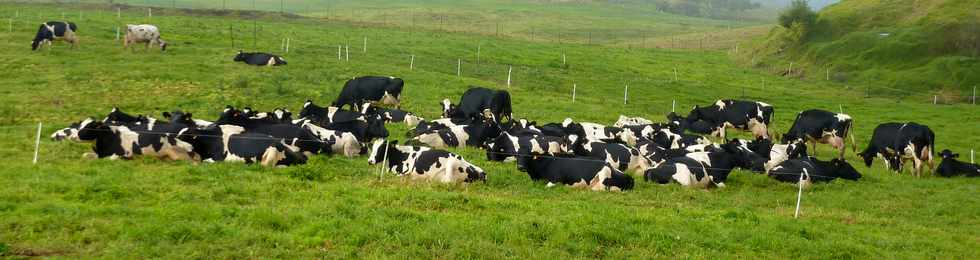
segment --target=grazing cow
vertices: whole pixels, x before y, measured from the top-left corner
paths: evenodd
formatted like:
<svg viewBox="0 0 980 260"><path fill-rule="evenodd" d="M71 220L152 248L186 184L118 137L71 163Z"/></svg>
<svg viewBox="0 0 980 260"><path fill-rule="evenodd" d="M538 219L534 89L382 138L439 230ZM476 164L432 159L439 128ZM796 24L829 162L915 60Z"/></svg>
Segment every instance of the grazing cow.
<svg viewBox="0 0 980 260"><path fill-rule="evenodd" d="M614 123L613 127L624 128L625 126L629 126L648 125L653 124L653 121L640 117L628 117L624 115L620 115L617 121Z"/></svg>
<svg viewBox="0 0 980 260"><path fill-rule="evenodd" d="M813 182L829 182L835 179L839 178L856 181L862 177L852 166L842 159L835 158L828 162L821 161L813 157L808 157L804 158L785 160L767 172L770 177L782 182L800 183L805 186L809 186Z"/></svg>
<svg viewBox="0 0 980 260"><path fill-rule="evenodd" d="M588 140L573 147L575 154L580 156L602 160L622 171L629 171L634 173L641 174L646 170L652 167L652 162L643 157L638 150L619 143L607 143Z"/></svg>
<svg viewBox="0 0 980 260"><path fill-rule="evenodd" d="M436 130L433 132L424 133L413 138L408 142L419 144L425 144L435 148L462 147L465 145L475 147L485 147L486 143L500 135L501 129L496 123L485 122L484 123L450 127Z"/></svg>
<svg viewBox="0 0 980 260"><path fill-rule="evenodd" d="M384 168L400 176L406 176L414 180L420 179L448 183L486 181L486 173L480 168L470 163L460 156L447 151L415 146L403 146L397 145L397 141L386 142L383 138L373 142L368 162L372 165L387 162Z"/></svg>
<svg viewBox="0 0 980 260"><path fill-rule="evenodd" d="M278 66L285 65L288 63L279 56L271 54L258 52L247 53L240 50L233 60L237 62L243 62L250 65L263 66Z"/></svg>
<svg viewBox="0 0 980 260"><path fill-rule="evenodd" d="M867 148L859 154L864 160L866 166L870 167L875 156L884 158L887 167L897 172L901 172L904 162L910 159L913 160L913 174L920 177L923 163L928 163L930 170L934 164L932 151L934 151L935 135L929 127L912 122L907 123L887 123L881 124L875 128L872 138Z"/></svg>
<svg viewBox="0 0 980 260"><path fill-rule="evenodd" d="M130 44L139 43L145 43L145 48L148 49L150 45L160 46L161 51L165 51L168 45L167 42L161 39L159 29L153 25L143 24L137 25L127 24L126 34L124 40L124 47L129 49Z"/></svg>
<svg viewBox="0 0 980 260"><path fill-rule="evenodd" d="M204 128L189 127L183 129L177 134L177 138L191 144L205 162L229 161L236 162L243 162L249 164L257 162L264 166L270 166L304 164L308 158L303 154L299 152L299 148L286 144L286 139L273 137L262 133L246 132L244 127L232 125L214 125Z"/></svg>
<svg viewBox="0 0 980 260"><path fill-rule="evenodd" d="M655 167L646 171L644 175L645 180L656 182L660 184L667 184L673 181L685 186L702 188L706 188L714 186L723 187L726 180L732 169L737 167L761 172L765 160L746 148L734 142L730 142L721 145L723 152L701 152L689 153L684 156L671 158Z"/></svg>
<svg viewBox="0 0 980 260"><path fill-rule="evenodd" d="M77 34L77 27L75 23L67 22L50 21L41 24L31 45L33 50L37 50L42 47L45 42L50 46L54 40L63 40L69 43L71 50L75 48L79 41Z"/></svg>
<svg viewBox="0 0 980 260"><path fill-rule="evenodd" d="M563 184L575 187L587 188L593 191L623 191L633 189L634 181L632 177L625 174L606 162L584 157L566 157L534 156L524 165L518 165L519 170L527 172L530 178L535 181L542 180L547 181L549 187L559 184Z"/></svg>
<svg viewBox="0 0 980 260"><path fill-rule="evenodd" d="M695 106L685 120L688 126L701 120L711 124L707 129L711 129L718 128L718 136L722 138L726 138L725 129L730 128L739 129L752 132L755 137L769 138L768 127L772 119L774 111L773 107L766 103L751 101L729 100L718 100L712 106L702 107Z"/></svg>
<svg viewBox="0 0 980 260"><path fill-rule="evenodd" d="M348 80L345 84L338 97L333 103L333 106L342 108L346 105L350 106L352 110L360 110L366 102L375 102L399 107L400 103L400 97L405 83L402 79L394 77L368 76L364 76Z"/></svg>
<svg viewBox="0 0 980 260"><path fill-rule="evenodd" d="M483 115L485 110L489 110L489 115L484 115L484 117L489 118L498 123L505 117L510 121L512 112L511 105L511 98L509 92L502 90L494 90L482 87L472 86L462 96L458 106L451 104L450 99L444 99L442 102L444 118L452 118L476 120L480 120L479 116Z"/></svg>
<svg viewBox="0 0 980 260"><path fill-rule="evenodd" d="M342 154L348 158L352 158L364 152L364 148L354 134L350 133L326 129L309 122L305 122L300 125L311 132L321 140L331 145L330 147L333 153Z"/></svg>
<svg viewBox="0 0 980 260"><path fill-rule="evenodd" d="M850 135L852 146L852 150L856 150L853 134L849 134L852 127L852 119L849 115L816 109L811 109L799 113L794 122L790 130L781 138L783 143L789 143L797 140L806 142L807 141L813 143L814 155L816 151L815 143L821 143L828 144L839 151L838 158L843 159L845 151L845 139Z"/></svg>
<svg viewBox="0 0 980 260"><path fill-rule="evenodd" d="M955 159L959 157L959 154L955 154L949 150L946 149L937 154L942 158L940 163L936 169L936 173L943 177L951 177L961 175L968 177L976 177L980 176L980 168L977 164L961 162Z"/></svg>
<svg viewBox="0 0 980 260"><path fill-rule="evenodd" d="M535 155L547 155L551 156L566 155L572 155L572 150L566 140L560 137L546 136L537 136L523 135L517 136L504 132L487 144L487 160L492 161L503 161L516 159L518 164L525 164L527 159Z"/></svg>

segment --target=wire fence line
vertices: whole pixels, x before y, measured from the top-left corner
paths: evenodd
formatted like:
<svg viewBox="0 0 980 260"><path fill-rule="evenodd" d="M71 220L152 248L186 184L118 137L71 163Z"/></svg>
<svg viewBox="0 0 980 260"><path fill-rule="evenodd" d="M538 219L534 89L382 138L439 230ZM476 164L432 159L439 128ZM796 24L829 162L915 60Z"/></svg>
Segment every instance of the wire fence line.
<svg viewBox="0 0 980 260"><path fill-rule="evenodd" d="M413 70L417 68L422 70L464 77L478 78L498 82L504 82L506 78L521 79L532 79L538 72L552 69L564 71L566 63L565 54L559 45L551 63L556 63L560 59L562 65L557 67L541 67L541 65L525 64L497 60L491 55L479 55L479 49L474 53L459 54L456 59L443 56L428 57L403 46L385 46L378 48L387 51L366 51L368 36L363 36L364 42L361 52L354 51L354 62L359 62L360 57L393 61ZM350 61L352 44L357 49L356 39L361 37L342 36L340 44L314 43L303 41L301 35L291 31L266 31L265 26L257 27L253 21L251 30L249 30L247 21L239 22L245 26L234 27L234 23L228 23L228 32L232 48L236 47L236 42L247 45L248 33L252 34L252 47L258 47L258 33L263 34L263 42L269 42L264 35L271 33L276 36L281 50L284 42L289 41L294 52L299 51L304 54L331 56L333 52L333 46L343 46L344 51L342 61ZM664 86L685 82L677 79L677 73L671 76L669 71L657 72L653 75L636 71L623 76L625 82L630 82L636 85L645 85ZM884 96L896 96L930 95L921 91L904 90L883 86L863 85L865 97L879 96L885 90ZM741 89L743 94L736 96L744 96L744 90L753 88L752 82L739 83L738 80L718 81L732 88ZM194 27L210 27L219 32L225 29L223 24L212 25L206 24L198 24ZM976 98L974 94L963 100L975 103ZM931 101L938 104L940 100L938 95L933 95ZM706 75L701 71L700 78L716 77L720 75ZM699 72L683 72L684 76L694 75ZM949 100L944 95L943 104L957 101ZM854 91L861 91L862 86L855 86ZM10 26L12 31L14 18L10 18ZM78 16L83 17L84 11L79 11ZM522 80L510 80L514 83L520 83ZM112 12L99 12L104 16ZM512 74L515 67L517 68L517 75ZM133 16L127 9L127 17ZM118 40L118 25L115 29ZM582 77L582 81L586 81L588 77ZM804 69L799 68L791 71L799 71ZM120 18L122 13L115 13ZM569 85L579 83L572 81ZM763 87L767 84L761 80ZM18 12L12 16L20 16Z"/></svg>

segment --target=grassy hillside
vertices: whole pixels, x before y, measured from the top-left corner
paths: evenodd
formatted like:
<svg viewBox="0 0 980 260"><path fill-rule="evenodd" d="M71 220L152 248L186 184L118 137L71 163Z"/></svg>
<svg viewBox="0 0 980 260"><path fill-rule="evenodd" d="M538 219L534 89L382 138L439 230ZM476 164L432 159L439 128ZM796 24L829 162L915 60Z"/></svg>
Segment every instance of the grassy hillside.
<svg viewBox="0 0 980 260"><path fill-rule="evenodd" d="M79 157L90 145L52 142L45 136L74 120L106 113L112 105L136 113L159 113L179 108L212 120L226 104L266 110L285 105L296 112L306 98L325 104L334 98L345 79L366 74L393 75L406 79L404 107L430 118L439 114L438 99L459 96L469 83L507 90L507 71L513 67L511 91L516 115L550 123L571 116L577 120L610 123L621 113L660 119L676 99L678 111L721 98L747 98L776 105L775 129L785 132L796 112L809 108L842 109L856 118L855 133L862 148L876 123L888 121L916 121L934 128L938 145L967 155L980 141L978 107L967 105L934 106L908 99L865 97L862 91L829 82L796 81L736 66L723 52L620 48L517 40L435 30L414 31L308 19L242 20L236 17L192 16L162 10L151 19L136 9L118 19L111 13L88 8L78 22L83 45L73 52L60 43L52 49L31 54L28 43L40 21L61 18L48 6L0 4L0 14L31 13L14 19L13 32L0 31L0 154L5 160L0 183L0 255L125 258L368 257L420 258L633 257L698 257L791 258L825 256L836 258L967 258L978 254L980 232L978 184L974 179L915 178L885 172L879 164L870 169L856 166L865 176L860 182L839 181L805 190L801 218L793 219L797 188L750 172L735 171L724 189L704 191L639 182L634 192L596 193L532 182L511 163L486 162L484 152L474 149L454 150L489 172L488 182L461 186L412 183L388 176L381 177L361 158L315 157L308 165L279 169L225 163L196 165L147 159L128 161L86 160ZM173 44L167 53L125 51L114 38L117 25L152 21ZM284 35L292 37L287 67L256 68L230 62L238 48L278 52ZM31 165L36 122L44 122L38 165ZM337 46L350 42L350 61L337 59ZM570 101L571 85L577 84L577 102ZM629 85L629 103L623 104L623 87ZM405 126L389 125L393 133L404 133ZM820 157L829 158L830 150L820 146ZM364 36L369 38L366 54L361 45ZM411 55L415 55L415 69L408 69ZM858 162L849 150L848 161Z"/></svg>
<svg viewBox="0 0 980 260"><path fill-rule="evenodd" d="M831 69L835 80L849 84L868 84L897 89L899 94L924 94L930 96L937 93L952 102L967 101L973 86L980 84L980 37L980 14L977 1L938 0L922 1L845 1L827 7L819 12L818 22L801 44L781 40L784 28L776 28L753 56L765 57L754 60L762 64L778 64L786 69L786 63L793 62L804 65L793 75L815 78L826 78L825 69Z"/></svg>
<svg viewBox="0 0 980 260"><path fill-rule="evenodd" d="M641 47L653 47L653 38L673 35L697 33L701 34L761 24L769 20L759 15L743 16L737 21L698 18L659 12L655 5L647 2L621 1L613 2L599 1L472 0L468 1L438 0L407 1L401 0L333 1L305 0L257 0L201 1L179 0L115 0L114 3L138 6L196 9L229 10L255 10L281 12L336 21L344 21L372 27L394 27L407 30L418 29L473 33L489 36L546 42L568 42ZM80 3L106 3L106 0L81 0Z"/></svg>

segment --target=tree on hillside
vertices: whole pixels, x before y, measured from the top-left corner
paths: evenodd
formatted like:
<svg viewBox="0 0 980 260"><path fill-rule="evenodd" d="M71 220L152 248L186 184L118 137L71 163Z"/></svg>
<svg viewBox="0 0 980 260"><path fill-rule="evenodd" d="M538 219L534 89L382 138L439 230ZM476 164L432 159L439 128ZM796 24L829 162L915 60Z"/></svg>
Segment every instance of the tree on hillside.
<svg viewBox="0 0 980 260"><path fill-rule="evenodd" d="M810 7L807 0L793 0L790 7L782 12L779 16L778 20L780 25L785 28L790 29L794 23L799 23L806 28L810 28L816 23L817 15Z"/></svg>

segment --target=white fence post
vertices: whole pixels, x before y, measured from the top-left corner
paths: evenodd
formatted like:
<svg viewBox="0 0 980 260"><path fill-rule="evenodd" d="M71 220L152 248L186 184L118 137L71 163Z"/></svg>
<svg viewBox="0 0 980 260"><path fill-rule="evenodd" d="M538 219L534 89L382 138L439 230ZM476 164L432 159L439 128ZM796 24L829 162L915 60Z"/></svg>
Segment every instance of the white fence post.
<svg viewBox="0 0 980 260"><path fill-rule="evenodd" d="M576 96L577 84L574 84L573 82L572 102L574 103L576 99Z"/></svg>
<svg viewBox="0 0 980 260"><path fill-rule="evenodd" d="M803 186L803 178L805 174L809 177L806 169L804 169L802 173L800 173L799 185L798 198L796 205L796 209L795 211L794 218L798 218L800 210Z"/></svg>
<svg viewBox="0 0 980 260"><path fill-rule="evenodd" d="M976 105L976 98L977 88L975 85L973 88L973 92L972 101L973 105Z"/></svg>
<svg viewBox="0 0 980 260"><path fill-rule="evenodd" d="M152 8L147 8L148 13L148 17L151 18L152 18Z"/></svg>
<svg viewBox="0 0 980 260"><path fill-rule="evenodd" d="M628 104L627 103L628 97L628 83L626 83L624 89L624 105Z"/></svg>
<svg viewBox="0 0 980 260"><path fill-rule="evenodd" d="M972 163L970 164L975 163L974 158L974 153L975 153L973 149L971 149L970 162Z"/></svg>
<svg viewBox="0 0 980 260"><path fill-rule="evenodd" d="M290 42L291 39L290 38L286 38L286 43L285 52L287 53L289 52Z"/></svg>
<svg viewBox="0 0 980 260"><path fill-rule="evenodd" d="M460 77L461 75L461 59L458 59L457 62L457 77Z"/></svg>
<svg viewBox="0 0 980 260"><path fill-rule="evenodd" d="M39 122L36 136L35 147L35 151L33 159L33 164L37 164L38 159L39 155L39 147L41 132L42 128L42 124L43 123Z"/></svg>
<svg viewBox="0 0 980 260"><path fill-rule="evenodd" d="M566 65L566 55L563 51L562 56L562 65Z"/></svg>
<svg viewBox="0 0 980 260"><path fill-rule="evenodd" d="M510 66L508 70L507 83L507 84L508 89L511 85L512 66Z"/></svg>
<svg viewBox="0 0 980 260"><path fill-rule="evenodd" d="M349 45L346 45L345 48L345 60L348 61L349 61Z"/></svg>
<svg viewBox="0 0 980 260"><path fill-rule="evenodd" d="M342 46L340 45L338 45L337 56L338 60L342 60Z"/></svg>
<svg viewBox="0 0 980 260"><path fill-rule="evenodd" d="M367 39L366 35L363 39L363 52L366 53L367 49Z"/></svg>
<svg viewBox="0 0 980 260"><path fill-rule="evenodd" d="M410 70L413 70L414 68L414 63L415 55L413 55L415 54L411 55L410 66Z"/></svg>
<svg viewBox="0 0 980 260"><path fill-rule="evenodd" d="M116 41L120 40L120 27L117 26L116 29Z"/></svg>
<svg viewBox="0 0 980 260"><path fill-rule="evenodd" d="M935 106L938 102L938 95L934 95L934 104Z"/></svg>
<svg viewBox="0 0 980 260"><path fill-rule="evenodd" d="M677 69L675 66L673 72L674 76L674 82L677 82L678 80Z"/></svg>
<svg viewBox="0 0 980 260"><path fill-rule="evenodd" d="M675 112L676 100L672 100L671 112Z"/></svg>
<svg viewBox="0 0 980 260"><path fill-rule="evenodd" d="M478 43L478 49L476 57L476 63L478 64L480 63L482 47L482 43Z"/></svg>
<svg viewBox="0 0 980 260"><path fill-rule="evenodd" d="M280 51L284 51L285 49L285 43L286 39L285 38L281 38L281 40Z"/></svg>

